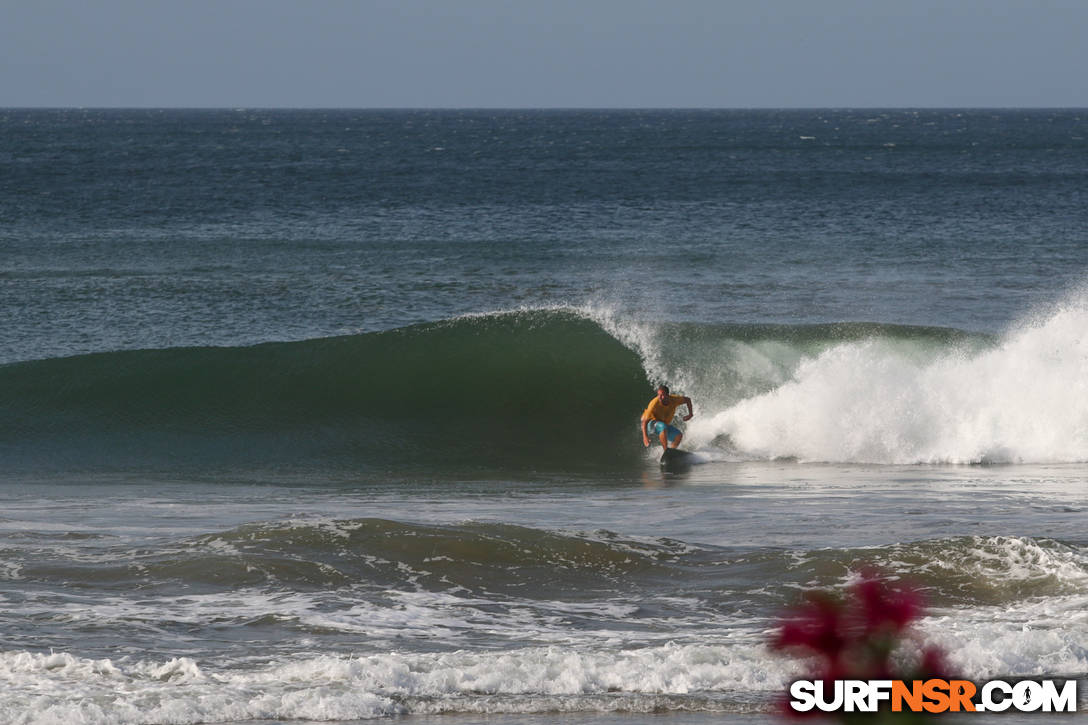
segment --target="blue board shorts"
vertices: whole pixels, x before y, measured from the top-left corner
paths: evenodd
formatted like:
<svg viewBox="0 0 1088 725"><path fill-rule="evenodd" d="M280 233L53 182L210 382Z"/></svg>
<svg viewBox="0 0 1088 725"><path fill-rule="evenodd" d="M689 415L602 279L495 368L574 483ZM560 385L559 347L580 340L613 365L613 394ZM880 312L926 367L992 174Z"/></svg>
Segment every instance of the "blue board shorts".
<svg viewBox="0 0 1088 725"><path fill-rule="evenodd" d="M646 422L646 430L649 437L658 436L663 431L667 431L667 440L671 442L681 435L681 431L677 428L661 421L651 420Z"/></svg>

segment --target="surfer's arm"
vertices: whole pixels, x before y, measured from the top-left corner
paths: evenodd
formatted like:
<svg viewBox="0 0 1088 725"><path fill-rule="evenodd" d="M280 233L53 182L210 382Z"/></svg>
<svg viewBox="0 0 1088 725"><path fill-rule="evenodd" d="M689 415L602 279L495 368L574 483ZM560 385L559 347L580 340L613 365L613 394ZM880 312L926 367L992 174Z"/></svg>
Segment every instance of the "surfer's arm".
<svg viewBox="0 0 1088 725"><path fill-rule="evenodd" d="M644 443L644 447L648 447L650 444L647 434L646 429L646 425L648 420L648 416L645 412L640 419L640 429Z"/></svg>
<svg viewBox="0 0 1088 725"><path fill-rule="evenodd" d="M682 418L686 421L690 420L694 415L694 410L692 402L690 398L685 396L683 400L683 404L687 406L688 410L688 414Z"/></svg>

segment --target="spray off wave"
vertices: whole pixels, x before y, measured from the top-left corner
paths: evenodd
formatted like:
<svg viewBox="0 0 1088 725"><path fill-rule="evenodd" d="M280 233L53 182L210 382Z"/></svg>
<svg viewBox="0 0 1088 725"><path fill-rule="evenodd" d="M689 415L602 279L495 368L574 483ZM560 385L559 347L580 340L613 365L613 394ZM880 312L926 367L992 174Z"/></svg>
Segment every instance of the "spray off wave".
<svg viewBox="0 0 1088 725"><path fill-rule="evenodd" d="M960 343L929 349L880 336L831 346L816 355L802 359L784 384L735 403L691 426L693 442L727 447L744 457L763 459L789 458L810 461L892 464L937 463L1059 463L1088 461L1088 299L1079 298L1055 310L1049 317L1018 327L990 345Z"/></svg>

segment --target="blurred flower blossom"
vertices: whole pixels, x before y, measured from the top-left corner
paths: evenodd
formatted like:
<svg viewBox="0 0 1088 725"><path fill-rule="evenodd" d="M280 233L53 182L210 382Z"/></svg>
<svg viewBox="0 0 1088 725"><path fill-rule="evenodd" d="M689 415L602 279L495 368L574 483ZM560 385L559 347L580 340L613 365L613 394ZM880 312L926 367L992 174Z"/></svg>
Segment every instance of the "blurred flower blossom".
<svg viewBox="0 0 1088 725"><path fill-rule="evenodd" d="M923 600L918 590L893 581L873 570L867 568L842 596L823 591L809 591L801 604L786 612L771 643L771 649L812 660L814 667L809 679L822 680L829 686L833 680L859 679L898 679L907 680L949 677L943 653L936 647L923 645L909 626L923 615ZM907 720L917 716L902 713ZM788 713L797 714L787 706Z"/></svg>

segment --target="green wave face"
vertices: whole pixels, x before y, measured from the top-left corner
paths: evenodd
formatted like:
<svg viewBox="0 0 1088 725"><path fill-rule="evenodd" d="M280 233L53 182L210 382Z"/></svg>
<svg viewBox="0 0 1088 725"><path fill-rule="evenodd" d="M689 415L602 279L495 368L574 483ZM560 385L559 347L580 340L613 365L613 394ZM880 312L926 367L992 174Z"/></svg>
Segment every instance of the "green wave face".
<svg viewBox="0 0 1088 725"><path fill-rule="evenodd" d="M622 322L587 310L557 309L481 315L375 333L239 348L189 348L125 351L0 366L0 466L14 469L265 466L421 473L461 465L474 470L636 470L645 461L636 422L658 381L695 400L700 420L789 383L803 364L832 348L862 340L876 340L901 360L924 361L957 348L979 349L987 340L949 330L852 323L811 326L724 325Z"/></svg>
<svg viewBox="0 0 1088 725"><path fill-rule="evenodd" d="M581 464L606 465L622 461L637 442L636 421L649 389L636 356L591 321L563 312L531 312L460 319L378 333L240 348L192 348L117 352L9 365L0 368L0 446L9 464L123 466L139 463L179 465L272 463L338 465L367 468L457 463L489 467Z"/></svg>

